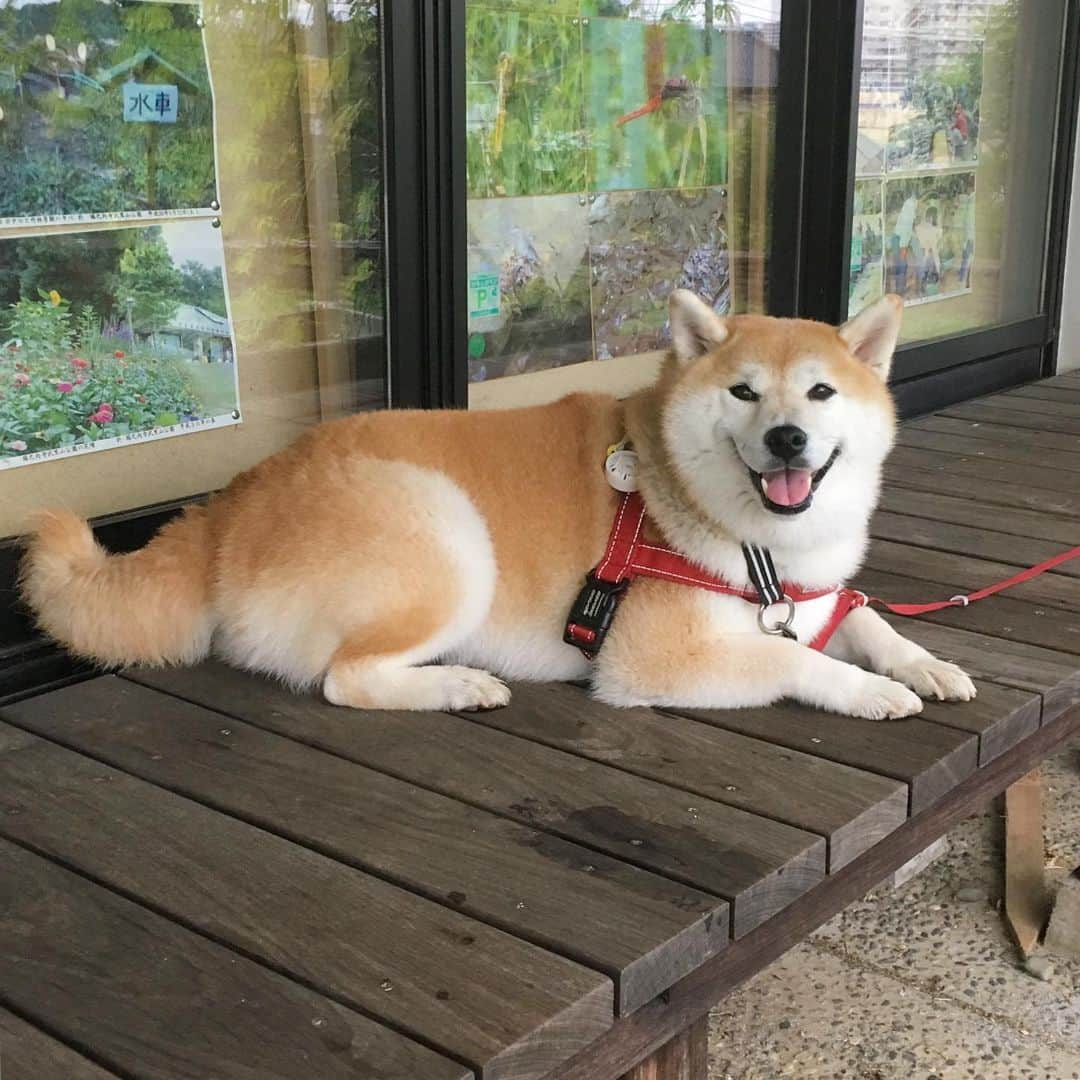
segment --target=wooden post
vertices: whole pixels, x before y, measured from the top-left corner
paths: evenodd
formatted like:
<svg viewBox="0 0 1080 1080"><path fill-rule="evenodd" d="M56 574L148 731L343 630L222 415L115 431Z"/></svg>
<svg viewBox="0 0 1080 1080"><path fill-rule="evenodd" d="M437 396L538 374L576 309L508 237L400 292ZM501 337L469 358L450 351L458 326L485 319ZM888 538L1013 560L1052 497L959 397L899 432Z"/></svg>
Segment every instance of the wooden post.
<svg viewBox="0 0 1080 1080"><path fill-rule="evenodd" d="M1041 772L1036 768L1006 789L1005 910L1007 921L1025 958L1035 948L1048 916L1048 896L1045 882L1043 826L1041 804Z"/></svg>
<svg viewBox="0 0 1080 1080"><path fill-rule="evenodd" d="M661 1047L655 1053L624 1075L622 1080L707 1080L708 1062L708 1015L707 1013Z"/></svg>

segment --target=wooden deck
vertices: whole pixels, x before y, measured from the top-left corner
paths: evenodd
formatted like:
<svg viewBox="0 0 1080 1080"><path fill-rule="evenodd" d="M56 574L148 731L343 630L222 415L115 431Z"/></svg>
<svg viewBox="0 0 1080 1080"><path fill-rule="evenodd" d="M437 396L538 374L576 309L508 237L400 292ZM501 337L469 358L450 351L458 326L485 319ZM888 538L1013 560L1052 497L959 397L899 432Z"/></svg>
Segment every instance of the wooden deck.
<svg viewBox="0 0 1080 1080"><path fill-rule="evenodd" d="M979 698L969 705L928 704L921 718L883 724L841 718L794 706L733 712L610 710L572 686L518 686L509 708L485 714L352 714L222 667L100 677L0 709L0 1066L4 1080L130 1077L613 1080L701 1015L723 993L766 964L1052 750L1080 725L1080 561L975 606L904 621L904 632L977 675ZM1080 541L1080 376L1064 376L907 423L891 462L863 587L899 601L969 592Z"/></svg>

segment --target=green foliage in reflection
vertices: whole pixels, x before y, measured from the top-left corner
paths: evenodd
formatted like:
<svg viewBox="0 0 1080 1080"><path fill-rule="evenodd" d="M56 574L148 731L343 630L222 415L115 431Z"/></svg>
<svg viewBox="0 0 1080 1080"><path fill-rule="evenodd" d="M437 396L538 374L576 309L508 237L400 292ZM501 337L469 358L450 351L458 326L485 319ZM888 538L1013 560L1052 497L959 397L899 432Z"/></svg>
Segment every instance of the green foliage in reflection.
<svg viewBox="0 0 1080 1080"><path fill-rule="evenodd" d="M466 15L467 156L469 196L486 196L577 192L585 190L587 157L585 141L583 62L580 22L569 18L494 11L471 5Z"/></svg>
<svg viewBox="0 0 1080 1080"><path fill-rule="evenodd" d="M211 94L194 5L133 2L129 0L59 0L55 3L0 5L0 196L0 216L94 212L208 206L214 195ZM179 115L176 124L136 123L123 121L123 86L128 81L179 86Z"/></svg>

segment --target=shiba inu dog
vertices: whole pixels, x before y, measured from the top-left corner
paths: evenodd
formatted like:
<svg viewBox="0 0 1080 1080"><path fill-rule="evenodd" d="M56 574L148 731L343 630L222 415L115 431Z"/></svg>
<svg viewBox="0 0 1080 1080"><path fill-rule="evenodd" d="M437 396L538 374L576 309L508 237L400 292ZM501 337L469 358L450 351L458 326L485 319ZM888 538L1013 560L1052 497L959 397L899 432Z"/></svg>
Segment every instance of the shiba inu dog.
<svg viewBox="0 0 1080 1080"><path fill-rule="evenodd" d="M590 680L598 698L615 705L762 706L786 698L861 718L897 718L920 712L922 697L968 700L976 691L966 673L903 638L874 612L863 606L845 616L823 652L807 647L835 610L833 595L793 602L788 636L762 632L759 607L743 598L657 579L635 581L622 598L603 646L591 661L562 636L584 578L603 556L622 497L604 472L610 446L632 446L649 536L739 589L751 584L744 543L767 549L780 576L807 591L828 590L850 578L863 558L882 464L894 440L895 416L886 381L899 329L901 301L889 295L843 326L759 316L720 317L689 292L676 291L669 301L673 346L656 384L625 402L599 395L572 395L550 405L497 412L383 412L326 423L237 478L205 507L191 507L138 552L113 557L98 546L85 522L66 511L45 512L28 542L21 586L43 629L74 652L106 665L192 663L213 651L240 667L268 673L299 689L319 686L329 702L357 708L448 710L497 707L509 701L505 680Z"/></svg>

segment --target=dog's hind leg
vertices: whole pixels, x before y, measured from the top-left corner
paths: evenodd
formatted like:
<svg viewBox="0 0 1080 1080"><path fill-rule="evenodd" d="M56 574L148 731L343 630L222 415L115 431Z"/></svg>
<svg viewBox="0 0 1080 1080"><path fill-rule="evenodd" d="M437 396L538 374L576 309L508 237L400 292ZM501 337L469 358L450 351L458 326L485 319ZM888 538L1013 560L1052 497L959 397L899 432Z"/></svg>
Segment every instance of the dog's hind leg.
<svg viewBox="0 0 1080 1080"><path fill-rule="evenodd" d="M459 666L440 666L423 663L432 658L426 645L438 633L439 627L430 608L417 607L351 635L334 654L323 683L323 695L333 704L356 708L449 711L493 708L508 704L511 692L499 679L481 670Z"/></svg>

